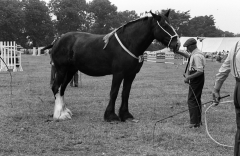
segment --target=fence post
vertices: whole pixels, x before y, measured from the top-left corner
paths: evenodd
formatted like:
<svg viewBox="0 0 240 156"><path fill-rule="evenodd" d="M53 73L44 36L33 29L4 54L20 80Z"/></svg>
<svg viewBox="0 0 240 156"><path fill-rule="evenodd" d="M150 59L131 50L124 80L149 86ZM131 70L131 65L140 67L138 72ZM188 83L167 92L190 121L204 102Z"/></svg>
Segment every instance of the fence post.
<svg viewBox="0 0 240 156"><path fill-rule="evenodd" d="M36 56L36 47L33 47L33 54L31 55Z"/></svg>
<svg viewBox="0 0 240 156"><path fill-rule="evenodd" d="M37 56L40 56L41 52L41 48L39 47L38 46L37 53L38 53Z"/></svg>

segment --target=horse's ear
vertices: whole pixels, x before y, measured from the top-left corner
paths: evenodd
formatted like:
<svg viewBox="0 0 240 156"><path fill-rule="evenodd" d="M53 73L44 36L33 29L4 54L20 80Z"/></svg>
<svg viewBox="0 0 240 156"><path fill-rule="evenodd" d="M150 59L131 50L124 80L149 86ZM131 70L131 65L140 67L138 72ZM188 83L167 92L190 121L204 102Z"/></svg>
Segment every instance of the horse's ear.
<svg viewBox="0 0 240 156"><path fill-rule="evenodd" d="M166 18L167 16L167 19L170 13L170 8L165 14Z"/></svg>
<svg viewBox="0 0 240 156"><path fill-rule="evenodd" d="M162 18L159 19L159 16L153 13L152 13L151 9L150 12L154 19L159 20Z"/></svg>

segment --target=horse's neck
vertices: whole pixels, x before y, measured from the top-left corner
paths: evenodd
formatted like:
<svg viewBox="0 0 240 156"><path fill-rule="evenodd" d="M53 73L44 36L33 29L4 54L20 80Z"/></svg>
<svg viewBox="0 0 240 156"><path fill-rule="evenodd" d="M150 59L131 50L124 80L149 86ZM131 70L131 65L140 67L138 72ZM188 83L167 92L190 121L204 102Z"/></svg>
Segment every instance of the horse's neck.
<svg viewBox="0 0 240 156"><path fill-rule="evenodd" d="M122 32L118 34L118 35L120 39L127 49L135 55L138 56L143 54L144 52L152 42L154 38L153 39L153 35L149 25L145 24L147 25L142 24L137 27L133 29L133 27L127 28L126 27L124 31L119 31Z"/></svg>

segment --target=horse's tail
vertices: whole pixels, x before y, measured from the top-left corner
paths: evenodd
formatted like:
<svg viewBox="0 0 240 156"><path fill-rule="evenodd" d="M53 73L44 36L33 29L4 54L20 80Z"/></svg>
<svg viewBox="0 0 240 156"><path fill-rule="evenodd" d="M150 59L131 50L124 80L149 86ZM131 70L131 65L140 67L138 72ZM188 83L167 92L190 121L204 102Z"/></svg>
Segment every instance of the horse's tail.
<svg viewBox="0 0 240 156"><path fill-rule="evenodd" d="M53 47L53 44L51 44L47 46L40 50L43 51L47 49L49 49Z"/></svg>

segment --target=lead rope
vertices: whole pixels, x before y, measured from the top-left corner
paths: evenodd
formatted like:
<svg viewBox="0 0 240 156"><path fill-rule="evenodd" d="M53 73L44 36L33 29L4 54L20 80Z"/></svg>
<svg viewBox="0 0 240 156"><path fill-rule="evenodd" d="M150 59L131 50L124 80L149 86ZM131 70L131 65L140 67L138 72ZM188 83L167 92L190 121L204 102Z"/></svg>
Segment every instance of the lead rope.
<svg viewBox="0 0 240 156"><path fill-rule="evenodd" d="M205 111L205 123L206 127L205 125L206 132L210 139L216 143L217 144L221 146L226 147L232 148L235 146L232 146L220 143L213 138L210 134L208 129L207 118L207 112L211 107L215 105L215 103L211 104ZM225 103L229 103L234 101L223 101L225 102L220 102L221 104Z"/></svg>
<svg viewBox="0 0 240 156"><path fill-rule="evenodd" d="M153 132L152 137L153 135L153 147L154 145L154 135L155 137L154 133L155 135L155 130L157 123L161 122L167 119L171 118L175 116L183 113L187 111L189 111L189 109L185 109L185 110L178 112L174 114L161 119L156 121L154 124L153 128ZM204 106L210 103L213 103L213 100L206 102L200 105ZM231 95L226 95L219 98L222 99L227 97ZM191 109L199 107L200 106L198 106L190 108Z"/></svg>
<svg viewBox="0 0 240 156"><path fill-rule="evenodd" d="M207 112L211 107L215 105L215 103L211 104L205 111L205 116L204 121L205 119L205 123L206 127L205 125L206 132L210 139L216 143L217 144L221 146L226 147L232 148L235 146L232 146L220 143L213 138L210 134L208 129L207 120ZM189 85L190 87L193 93L198 105L199 111L200 109L200 114L202 114L202 111L199 104L195 94L191 86L190 85L189 83ZM221 104L225 103L234 102L232 101L223 101L225 102L220 102Z"/></svg>
<svg viewBox="0 0 240 156"><path fill-rule="evenodd" d="M202 114L202 110L200 106L201 106L199 103L194 91L190 84L190 80L189 79L189 84L188 84L190 89L191 89L192 92L197 103L200 113L201 116ZM185 70L185 75L186 73L186 71L190 61L191 55L188 61L188 63ZM184 74L182 75L185 77L186 77ZM200 122L199 124L201 124Z"/></svg>
<svg viewBox="0 0 240 156"><path fill-rule="evenodd" d="M211 104L205 111L205 125L206 125L205 127L207 135L209 136L211 140L215 142L217 144L224 147L234 148L234 146L232 146L220 143L213 138L210 134L208 129L207 120L207 112L211 107L215 105L215 103ZM237 77L238 72L237 71L235 59L237 53L239 49L237 51L238 41L235 47L235 50L233 58L233 68L234 66L233 71L235 76ZM223 101L225 102L220 102L223 103L229 103L234 101Z"/></svg>
<svg viewBox="0 0 240 156"><path fill-rule="evenodd" d="M189 82L189 87L190 87L193 94L197 103L200 113L201 116L202 114L202 110L200 106L201 106L198 101L194 91L190 84L190 79ZM201 124L200 122L199 124Z"/></svg>
<svg viewBox="0 0 240 156"><path fill-rule="evenodd" d="M204 117L205 121L205 123L206 127L205 125L206 132L210 139L216 143L217 144L221 146L226 147L232 148L235 146L232 146L220 143L213 138L210 134L208 129L207 120L207 112L211 107L215 105L215 103L211 104L205 111L205 119ZM202 114L202 111L199 104L195 94L190 84L189 85L193 93L198 105L199 111L200 109L200 114ZM225 102L220 102L221 104L225 103L234 102L232 101L223 101Z"/></svg>

